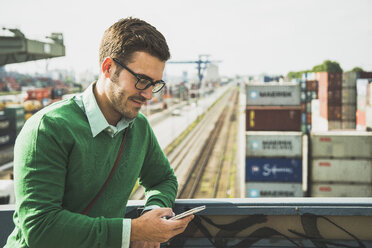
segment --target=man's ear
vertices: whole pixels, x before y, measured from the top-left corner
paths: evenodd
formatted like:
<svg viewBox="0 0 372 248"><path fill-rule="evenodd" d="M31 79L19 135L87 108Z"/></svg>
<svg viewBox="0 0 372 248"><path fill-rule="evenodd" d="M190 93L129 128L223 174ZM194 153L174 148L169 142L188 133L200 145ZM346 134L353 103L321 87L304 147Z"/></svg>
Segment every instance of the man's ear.
<svg viewBox="0 0 372 248"><path fill-rule="evenodd" d="M104 75L105 78L110 78L111 73L113 68L112 69L113 62L112 58L108 57L106 57L101 66L101 70L103 75Z"/></svg>

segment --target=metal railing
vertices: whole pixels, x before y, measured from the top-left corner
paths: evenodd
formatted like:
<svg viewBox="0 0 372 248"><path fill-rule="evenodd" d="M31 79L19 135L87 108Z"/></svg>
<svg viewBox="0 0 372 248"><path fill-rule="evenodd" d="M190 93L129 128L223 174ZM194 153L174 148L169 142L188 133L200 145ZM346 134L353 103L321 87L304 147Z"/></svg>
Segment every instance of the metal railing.
<svg viewBox="0 0 372 248"><path fill-rule="evenodd" d="M183 234L176 236L161 247L285 247L372 247L372 198L252 198L236 199L193 199L177 200L173 209L176 214L200 205L206 205L206 209L198 213ZM7 237L13 228L12 217L14 206L0 206L0 246L4 245ZM145 201L128 201L126 218L135 218L139 215L140 209L144 205Z"/></svg>

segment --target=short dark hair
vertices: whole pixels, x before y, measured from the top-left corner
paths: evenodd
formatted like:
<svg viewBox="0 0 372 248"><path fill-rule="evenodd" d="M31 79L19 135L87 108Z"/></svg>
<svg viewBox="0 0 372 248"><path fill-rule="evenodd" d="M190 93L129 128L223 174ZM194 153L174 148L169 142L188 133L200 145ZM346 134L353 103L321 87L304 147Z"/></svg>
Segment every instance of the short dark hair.
<svg viewBox="0 0 372 248"><path fill-rule="evenodd" d="M99 54L99 61L101 65L106 57L111 57L116 58L126 64L131 61L134 52L146 52L164 62L170 58L170 54L168 46L164 36L154 27L148 23L142 20L136 18L128 17L129 18L122 19L115 23L105 31L101 42Z"/></svg>

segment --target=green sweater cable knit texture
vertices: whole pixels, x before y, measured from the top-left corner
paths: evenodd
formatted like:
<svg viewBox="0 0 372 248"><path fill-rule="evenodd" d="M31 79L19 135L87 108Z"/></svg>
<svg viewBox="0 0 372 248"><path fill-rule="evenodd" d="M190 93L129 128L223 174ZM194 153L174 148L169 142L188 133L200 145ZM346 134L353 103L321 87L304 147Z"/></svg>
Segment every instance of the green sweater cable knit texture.
<svg viewBox="0 0 372 248"><path fill-rule="evenodd" d="M128 131L122 156L113 177L87 216L79 214L95 196L107 178L116 158L123 135L123 131L113 138L104 132L99 133L96 137L92 136L91 130L85 114L71 98L56 103L38 112L28 120L18 137L15 145L14 174L16 201L16 210L14 215L15 229L9 238L6 247L62 247L66 248L79 247L120 247L122 240L122 223L128 199L135 183L140 177L140 184L145 187L147 200L146 205L157 205L163 207L169 207L173 205L177 190L177 181L173 170L161 149L147 120L143 115L139 114Z"/></svg>

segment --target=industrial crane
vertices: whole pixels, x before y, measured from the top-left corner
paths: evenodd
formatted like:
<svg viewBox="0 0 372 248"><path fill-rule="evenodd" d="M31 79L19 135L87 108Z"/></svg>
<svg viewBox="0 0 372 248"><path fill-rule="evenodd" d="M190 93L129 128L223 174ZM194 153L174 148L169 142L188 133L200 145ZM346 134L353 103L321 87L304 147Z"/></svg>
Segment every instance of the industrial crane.
<svg viewBox="0 0 372 248"><path fill-rule="evenodd" d="M197 64L198 76L199 81L198 86L199 88L201 85L201 83L204 76L204 73L206 69L210 63L219 63L222 61L210 61L209 59L210 55L205 55L199 55L199 59L194 61L193 60L185 61L170 61L166 63L169 64Z"/></svg>
<svg viewBox="0 0 372 248"><path fill-rule="evenodd" d="M52 40L52 42L45 42L34 40L27 39L23 33L18 29L13 29L3 28L3 30L7 30L14 34L11 36L0 36L0 66L3 66L7 64L17 63L51 58L65 56L65 47L63 41L63 33L52 33L50 36L46 37Z"/></svg>

